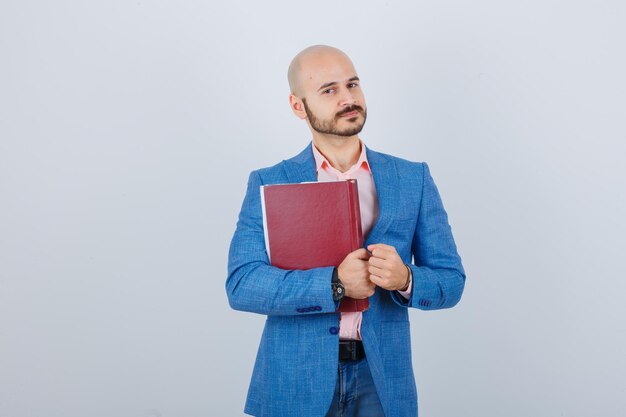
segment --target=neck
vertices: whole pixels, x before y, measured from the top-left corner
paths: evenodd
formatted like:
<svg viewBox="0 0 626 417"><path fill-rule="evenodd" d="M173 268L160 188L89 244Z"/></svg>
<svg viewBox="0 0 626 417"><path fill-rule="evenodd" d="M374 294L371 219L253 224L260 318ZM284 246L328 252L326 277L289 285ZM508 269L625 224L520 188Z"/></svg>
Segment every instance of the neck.
<svg viewBox="0 0 626 417"><path fill-rule="evenodd" d="M334 168L344 173L358 161L361 151L361 143L358 136L345 137L325 135L314 135L313 139L313 143L316 147Z"/></svg>

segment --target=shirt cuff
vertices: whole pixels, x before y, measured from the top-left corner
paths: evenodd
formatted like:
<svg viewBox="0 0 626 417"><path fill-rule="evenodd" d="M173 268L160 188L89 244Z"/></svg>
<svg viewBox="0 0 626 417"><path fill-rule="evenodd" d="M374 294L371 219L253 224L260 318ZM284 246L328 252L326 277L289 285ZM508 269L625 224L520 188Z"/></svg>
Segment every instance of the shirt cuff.
<svg viewBox="0 0 626 417"><path fill-rule="evenodd" d="M409 285L406 291L402 291L398 290L397 291L402 297L408 300L410 298L412 287L412 271L410 268L406 268L409 270Z"/></svg>

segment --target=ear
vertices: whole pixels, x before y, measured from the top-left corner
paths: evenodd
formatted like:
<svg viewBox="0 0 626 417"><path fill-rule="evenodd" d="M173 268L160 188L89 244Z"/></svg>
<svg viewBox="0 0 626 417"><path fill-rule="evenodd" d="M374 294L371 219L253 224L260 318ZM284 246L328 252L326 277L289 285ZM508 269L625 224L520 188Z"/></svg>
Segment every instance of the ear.
<svg viewBox="0 0 626 417"><path fill-rule="evenodd" d="M302 119L306 119L307 117L306 111L305 111L303 102L300 98L296 96L292 93L291 95L290 93L289 100L290 106L293 112L298 118Z"/></svg>

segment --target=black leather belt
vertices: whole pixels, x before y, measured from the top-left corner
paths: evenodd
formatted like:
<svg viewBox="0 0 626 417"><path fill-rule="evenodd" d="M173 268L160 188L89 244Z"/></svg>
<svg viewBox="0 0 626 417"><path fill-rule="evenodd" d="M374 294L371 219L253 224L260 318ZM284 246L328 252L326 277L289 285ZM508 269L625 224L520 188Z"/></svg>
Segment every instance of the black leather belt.
<svg viewBox="0 0 626 417"><path fill-rule="evenodd" d="M339 340L339 360L348 361L354 361L359 360L365 357L365 352L362 341L348 340Z"/></svg>

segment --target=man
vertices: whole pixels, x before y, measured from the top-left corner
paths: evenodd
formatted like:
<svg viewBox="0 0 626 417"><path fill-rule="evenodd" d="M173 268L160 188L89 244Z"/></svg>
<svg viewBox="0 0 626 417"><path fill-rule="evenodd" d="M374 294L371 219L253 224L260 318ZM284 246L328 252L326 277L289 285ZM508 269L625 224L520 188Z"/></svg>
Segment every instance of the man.
<svg viewBox="0 0 626 417"><path fill-rule="evenodd" d="M349 57L337 48L319 45L302 50L289 66L290 106L296 116L306 121L312 134L312 142L298 155L274 166L252 172L230 249L226 288L231 308L267 315L245 407L246 414L271 417L374 416L399 417L417 416L417 398L412 366L408 307L429 310L453 307L460 299L464 288L465 275L441 200L426 163L415 163L373 151L365 146L358 136L367 118L367 109L357 73ZM270 265L265 246L259 186L265 184L339 180L357 178L365 247L349 254L337 268L324 267L307 270L283 270ZM370 308L363 312L337 313L342 285L346 296L358 299L369 297Z"/></svg>

